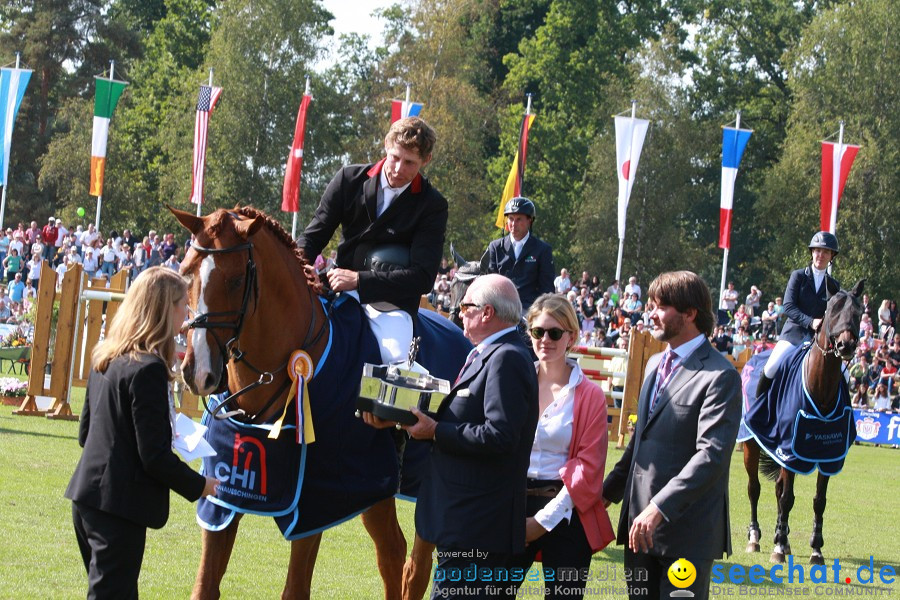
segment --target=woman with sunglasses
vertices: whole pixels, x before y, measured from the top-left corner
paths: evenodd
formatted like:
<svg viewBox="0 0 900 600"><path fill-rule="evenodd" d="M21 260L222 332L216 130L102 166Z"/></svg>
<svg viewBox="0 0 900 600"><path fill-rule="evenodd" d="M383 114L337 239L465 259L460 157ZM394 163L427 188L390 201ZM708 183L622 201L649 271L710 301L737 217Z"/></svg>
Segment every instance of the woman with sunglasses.
<svg viewBox="0 0 900 600"><path fill-rule="evenodd" d="M531 305L526 318L534 352L538 359L536 366L538 376L540 415L530 458L526 507L526 552L513 558L511 567L528 570L540 551L544 574L552 568L555 578L545 577L548 598L582 598L586 582L577 577L572 581L558 575L577 568L579 573L588 573L592 555L610 543L615 537L608 515L602 503L602 485L608 442L606 399L601 389L586 379L577 363L567 358L566 353L578 340L579 324L574 308L562 295L544 293Z"/></svg>

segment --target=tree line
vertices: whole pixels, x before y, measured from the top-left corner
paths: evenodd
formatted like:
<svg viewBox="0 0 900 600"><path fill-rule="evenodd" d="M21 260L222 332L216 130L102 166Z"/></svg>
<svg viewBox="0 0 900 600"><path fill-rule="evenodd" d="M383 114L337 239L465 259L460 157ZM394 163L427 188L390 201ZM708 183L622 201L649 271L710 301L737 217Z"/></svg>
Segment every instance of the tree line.
<svg viewBox="0 0 900 600"><path fill-rule="evenodd" d="M900 44L896 35L900 19L890 0L833 1L795 0L410 0L381 11L384 39L377 47L359 35L334 36L328 11L317 0L8 0L0 9L0 55L11 58L16 50L34 74L14 129L6 222L57 215L75 223L77 206L94 206L88 191L94 77L116 60L116 76L130 82L110 126L102 222L143 231L176 226L161 206L188 207L196 90L214 68L215 85L225 88L210 124L205 208L251 203L289 224L290 216L280 212L282 177L305 76L310 73L313 99L307 124L300 222L307 223L326 184L341 163L379 160L392 98L401 97L407 81L438 134L438 146L426 173L451 202L448 236L464 256L475 260L499 232L492 224L514 152L527 92L533 94L533 122L523 191L538 204L535 234L553 244L557 265L598 274L607 284L614 275L617 250L614 115L638 101L638 116L651 121L629 207L623 273L647 282L662 270L691 267L717 288L723 255L717 244L722 129L740 109L743 127L754 129L736 183L729 275L742 290L756 283L770 300L781 293L789 271L806 263L806 244L819 223L820 141L846 121L846 141L862 145L843 194L837 226L842 248L834 273L847 285L863 276L874 298L894 296L900 288L898 183Z"/></svg>

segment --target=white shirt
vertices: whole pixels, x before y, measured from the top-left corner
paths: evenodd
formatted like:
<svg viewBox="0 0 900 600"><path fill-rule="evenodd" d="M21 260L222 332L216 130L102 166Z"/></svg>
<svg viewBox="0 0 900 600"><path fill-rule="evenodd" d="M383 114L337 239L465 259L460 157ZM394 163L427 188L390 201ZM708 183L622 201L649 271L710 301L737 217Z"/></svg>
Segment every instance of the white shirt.
<svg viewBox="0 0 900 600"><path fill-rule="evenodd" d="M380 217L393 201L393 199L403 193L409 186L411 182L397 188L390 187L387 178L383 169L382 170L380 176L380 182L381 192L383 195L383 202L376 216Z"/></svg>
<svg viewBox="0 0 900 600"><path fill-rule="evenodd" d="M530 232L527 232L525 236L520 240L516 241L510 233L510 240L514 252L514 256L517 261L521 254L523 248L526 242L530 236Z"/></svg>
<svg viewBox="0 0 900 600"><path fill-rule="evenodd" d="M568 459L572 436L574 419L574 393L577 386L583 379L583 374L577 363L568 359L566 364L572 367L569 381L554 397L554 401L541 413L537 426L528 469L528 477L534 479L553 480L560 479L560 472ZM559 493L546 505L534 515L535 520L545 529L550 531L564 519L570 520L574 504L566 487L564 485Z"/></svg>
<svg viewBox="0 0 900 600"><path fill-rule="evenodd" d="M813 274L814 278L814 282L816 291L818 291L820 288L827 272L826 270L819 270L814 267L811 267Z"/></svg>
<svg viewBox="0 0 900 600"><path fill-rule="evenodd" d="M632 284L630 283L625 286L625 296L629 296L632 294L637 294L639 299L641 296L641 289L638 283Z"/></svg>
<svg viewBox="0 0 900 600"><path fill-rule="evenodd" d="M479 354L483 352L486 347L504 335L511 332L517 331L517 326L511 326L501 330L487 337L477 344L475 348Z"/></svg>

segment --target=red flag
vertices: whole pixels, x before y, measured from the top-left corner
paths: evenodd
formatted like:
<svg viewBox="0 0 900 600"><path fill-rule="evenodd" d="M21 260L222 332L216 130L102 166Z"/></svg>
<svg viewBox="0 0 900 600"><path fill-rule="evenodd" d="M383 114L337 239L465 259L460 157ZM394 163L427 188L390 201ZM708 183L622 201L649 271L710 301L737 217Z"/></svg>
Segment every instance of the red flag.
<svg viewBox="0 0 900 600"><path fill-rule="evenodd" d="M203 200L204 176L209 118L222 91L223 88L201 85L198 97L197 109L195 121L194 148L192 174L192 189L191 202L200 205Z"/></svg>
<svg viewBox="0 0 900 600"><path fill-rule="evenodd" d="M856 155L860 149L859 145L836 144L832 142L822 142L821 206L820 229L834 234L839 202L849 173Z"/></svg>
<svg viewBox="0 0 900 600"><path fill-rule="evenodd" d="M287 160L283 189L282 211L294 213L299 212L299 195L303 158L303 149L305 133L305 126L308 106L312 97L308 94L304 94L299 108L294 135L293 144Z"/></svg>

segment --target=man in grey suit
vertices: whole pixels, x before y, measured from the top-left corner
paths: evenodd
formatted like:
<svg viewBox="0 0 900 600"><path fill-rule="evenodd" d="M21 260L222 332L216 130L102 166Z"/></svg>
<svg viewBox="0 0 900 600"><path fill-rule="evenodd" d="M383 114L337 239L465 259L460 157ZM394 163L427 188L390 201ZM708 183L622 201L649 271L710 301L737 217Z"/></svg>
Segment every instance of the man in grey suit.
<svg viewBox="0 0 900 600"><path fill-rule="evenodd" d="M710 573L713 560L731 552L728 500L729 466L741 415L740 377L729 361L712 347L707 339L715 323L709 289L697 275L688 271L662 273L651 283L648 292L655 339L668 342L668 349L649 360L639 398L637 427L620 461L605 479L602 493L607 503L623 501L616 542L626 544L625 563L630 598L670 598L670 593L685 585L674 586L668 576L669 567L681 557L690 561L696 570L696 581L686 588L701 600L708 598Z"/></svg>

